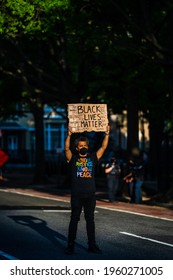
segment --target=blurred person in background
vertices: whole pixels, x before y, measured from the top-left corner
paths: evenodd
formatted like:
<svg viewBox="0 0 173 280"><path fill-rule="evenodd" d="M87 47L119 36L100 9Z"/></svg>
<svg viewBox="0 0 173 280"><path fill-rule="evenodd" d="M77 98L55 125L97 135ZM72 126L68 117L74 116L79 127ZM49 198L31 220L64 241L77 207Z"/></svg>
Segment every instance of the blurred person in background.
<svg viewBox="0 0 173 280"><path fill-rule="evenodd" d="M141 189L143 184L144 178L144 172L145 162L138 148L134 148L132 151L131 155L127 164L126 176L124 177L124 181L128 184L130 200L131 203L141 203L142 201L142 193Z"/></svg>
<svg viewBox="0 0 173 280"><path fill-rule="evenodd" d="M117 159L114 157L112 157L109 163L106 164L105 168L105 172L107 176L107 183L108 193L109 201L110 203L114 203L116 202L115 198L119 188L120 184L120 179L121 169L119 164L118 163Z"/></svg>

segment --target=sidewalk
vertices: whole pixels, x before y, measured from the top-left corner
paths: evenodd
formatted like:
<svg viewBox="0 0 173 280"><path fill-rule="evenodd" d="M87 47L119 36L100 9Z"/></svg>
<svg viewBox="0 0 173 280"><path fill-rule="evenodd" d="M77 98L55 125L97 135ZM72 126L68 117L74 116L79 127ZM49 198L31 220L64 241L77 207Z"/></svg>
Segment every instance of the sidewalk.
<svg viewBox="0 0 173 280"><path fill-rule="evenodd" d="M147 215L157 218L166 219L173 221L173 207L172 203L157 203L151 202L149 198L143 196L143 202L140 204L135 204L129 203L128 197L121 197L117 199L119 200L115 204L109 203L106 190L102 188L96 191L97 207L101 208L108 209L114 211L118 211L129 212L134 214ZM67 187L62 188L58 188L57 183L46 184L40 185L35 185L31 184L31 178L24 176L20 181L18 176L15 181L14 177L13 180L8 179L0 182L0 187L1 191L11 192L26 195L31 195L36 197L40 197L59 201L70 202L70 189Z"/></svg>

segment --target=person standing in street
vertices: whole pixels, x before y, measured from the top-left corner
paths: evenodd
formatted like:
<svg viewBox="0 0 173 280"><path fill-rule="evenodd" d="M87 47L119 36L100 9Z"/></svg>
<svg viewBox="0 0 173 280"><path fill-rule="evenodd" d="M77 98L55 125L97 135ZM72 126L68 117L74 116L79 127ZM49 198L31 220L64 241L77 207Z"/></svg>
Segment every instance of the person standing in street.
<svg viewBox="0 0 173 280"><path fill-rule="evenodd" d="M77 233L77 228L81 213L83 208L86 222L86 227L88 242L88 251L92 253L102 253L101 249L100 249L96 243L95 230L94 214L96 203L95 190L96 192L95 181L95 167L99 160L102 156L106 149L108 145L110 128L108 124L106 129L104 137L100 148L95 152L89 154L89 142L87 137L81 136L75 140L75 147L76 153L72 153L70 146L70 142L72 131L70 127L68 127L68 135L65 142L65 152L66 158L68 162L70 170L71 184L71 217L69 225L68 234L68 241L66 250L66 254L73 254L74 252L75 241Z"/></svg>
<svg viewBox="0 0 173 280"><path fill-rule="evenodd" d="M132 153L127 165L127 174L124 178L124 181L128 184L130 200L131 203L135 203L140 204L142 201L142 193L141 189L143 184L144 178L144 170L145 162L141 156L139 149L135 147L134 149L133 147Z"/></svg>
<svg viewBox="0 0 173 280"><path fill-rule="evenodd" d="M116 158L114 157L112 157L110 162L106 164L105 171L105 172L107 176L107 184L108 190L109 202L111 203L115 203L115 196L119 188L120 180L121 169L119 164L118 163Z"/></svg>

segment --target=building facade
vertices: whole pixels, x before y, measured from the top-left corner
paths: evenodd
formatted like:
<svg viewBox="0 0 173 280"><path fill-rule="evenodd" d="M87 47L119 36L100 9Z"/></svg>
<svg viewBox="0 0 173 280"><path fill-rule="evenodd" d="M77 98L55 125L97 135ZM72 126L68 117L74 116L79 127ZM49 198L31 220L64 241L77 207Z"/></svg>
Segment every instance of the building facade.
<svg viewBox="0 0 173 280"><path fill-rule="evenodd" d="M35 147L35 129L33 116L30 112L21 117L16 117L12 119L3 121L0 122L0 143L1 147L9 156L8 166L12 166L15 164L15 166L29 167L34 165ZM50 157L55 158L59 155L63 153L64 149L64 144L66 136L67 131L66 124L66 117L63 109L60 108L54 109L46 105L44 108L44 113L43 117L44 121L44 133L45 157L48 161Z"/></svg>

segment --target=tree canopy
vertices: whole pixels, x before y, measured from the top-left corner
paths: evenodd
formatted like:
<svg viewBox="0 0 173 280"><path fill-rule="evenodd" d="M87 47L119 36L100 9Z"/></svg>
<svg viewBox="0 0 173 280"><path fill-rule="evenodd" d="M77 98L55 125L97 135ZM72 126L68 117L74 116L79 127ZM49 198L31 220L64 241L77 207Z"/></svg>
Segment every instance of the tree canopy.
<svg viewBox="0 0 173 280"><path fill-rule="evenodd" d="M98 102L107 103L109 108L114 112L120 112L126 108L129 112L129 149L137 144L138 117L137 112L141 110L150 123L151 156L156 174L158 170L157 164L160 146L165 136L164 131L165 121L173 122L173 87L172 82L173 48L172 23L173 3L169 0L154 1L142 0L138 1L118 0L91 0L76 1L72 0L34 0L30 1L22 0L2 0L0 11L0 56L1 60L0 73L0 96L6 91L7 79L17 84L15 95L13 90L10 99L17 102L26 103L33 113L42 108L45 103L64 106L69 102ZM170 124L169 135L172 135L172 128ZM3 106L9 106L6 101ZM1 115L6 110L1 109Z"/></svg>

